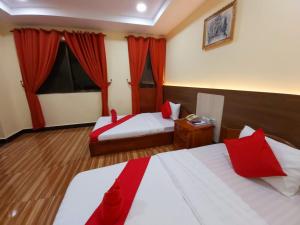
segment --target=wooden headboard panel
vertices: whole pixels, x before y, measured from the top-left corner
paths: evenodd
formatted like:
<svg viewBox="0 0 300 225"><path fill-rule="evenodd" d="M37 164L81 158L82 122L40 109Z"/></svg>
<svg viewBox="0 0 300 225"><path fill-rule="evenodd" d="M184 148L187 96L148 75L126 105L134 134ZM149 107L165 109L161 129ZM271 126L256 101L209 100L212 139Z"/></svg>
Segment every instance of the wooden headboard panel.
<svg viewBox="0 0 300 225"><path fill-rule="evenodd" d="M220 141L223 142L225 138L226 139L239 138L239 136L242 130L240 129L233 129L224 127L223 126L221 130ZM265 136L266 136L280 142L290 146L291 147L296 148L296 146L295 146L289 142L280 137L274 136L276 135L269 134L265 134Z"/></svg>
<svg viewBox="0 0 300 225"><path fill-rule="evenodd" d="M290 142L298 148L300 148L300 95L294 95L256 92L227 90L183 87L169 86L164 86L164 99L181 103L186 109L192 113L196 112L197 93L201 92L203 93L216 94L225 96L224 107L222 122L222 126L240 129L246 124L256 129L259 128L263 128L268 133L281 137Z"/></svg>

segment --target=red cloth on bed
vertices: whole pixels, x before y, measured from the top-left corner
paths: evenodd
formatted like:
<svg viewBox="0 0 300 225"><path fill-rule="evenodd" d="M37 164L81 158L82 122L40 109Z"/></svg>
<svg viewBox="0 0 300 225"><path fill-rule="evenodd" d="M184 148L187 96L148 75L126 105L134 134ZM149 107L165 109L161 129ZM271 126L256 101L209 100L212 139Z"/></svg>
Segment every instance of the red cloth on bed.
<svg viewBox="0 0 300 225"><path fill-rule="evenodd" d="M170 117L172 113L172 112L171 108L170 103L169 101L165 101L165 102L161 107L161 109L162 117L166 119L170 118Z"/></svg>
<svg viewBox="0 0 300 225"><path fill-rule="evenodd" d="M119 126L117 125L121 124L126 121L133 117L135 115L128 115L120 119L113 123L108 124L95 130L90 133L90 135L89 135L92 142L97 142L98 138L98 136L105 132L106 131L113 128L114 127Z"/></svg>
<svg viewBox="0 0 300 225"><path fill-rule="evenodd" d="M115 109L112 109L111 112L111 122L113 123L117 122L117 113Z"/></svg>
<svg viewBox="0 0 300 225"><path fill-rule="evenodd" d="M94 212L86 224L89 225L97 225L99 224L104 225L115 224L119 218L120 218L123 200L120 191L120 186L118 182L116 181L112 187L106 192L101 203L97 209Z"/></svg>
<svg viewBox="0 0 300 225"><path fill-rule="evenodd" d="M282 169L280 164L277 159L272 150L266 141L264 133L262 129L259 129L251 135L238 139L230 139L224 140L225 144L231 160L235 172L241 176L251 178L263 177L278 176L287 176Z"/></svg>
<svg viewBox="0 0 300 225"><path fill-rule="evenodd" d="M106 192L102 201L98 207L94 212L86 223L86 225L123 225L125 222L133 201L134 199L150 160L150 156L145 158L142 158L128 161L128 162L119 176L116 180L112 187Z"/></svg>

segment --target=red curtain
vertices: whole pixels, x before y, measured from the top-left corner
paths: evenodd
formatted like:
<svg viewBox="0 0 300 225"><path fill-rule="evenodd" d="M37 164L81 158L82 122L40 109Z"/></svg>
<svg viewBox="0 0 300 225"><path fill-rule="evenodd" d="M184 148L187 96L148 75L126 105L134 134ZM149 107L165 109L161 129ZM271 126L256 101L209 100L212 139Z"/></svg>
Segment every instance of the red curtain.
<svg viewBox="0 0 300 225"><path fill-rule="evenodd" d="M132 114L136 114L140 113L140 104L139 85L145 65L147 55L149 46L149 39L146 39L142 37L138 37L130 36L128 38L127 36L128 46L129 59L130 69L131 80L132 98Z"/></svg>
<svg viewBox="0 0 300 225"><path fill-rule="evenodd" d="M55 61L59 44L60 38L59 32L53 31L48 31L33 29L14 29L13 33L20 67L22 76L23 83L29 107L31 114L33 129L36 129L45 127L45 122L40 103L36 93L48 76Z"/></svg>
<svg viewBox="0 0 300 225"><path fill-rule="evenodd" d="M155 82L156 82L156 110L159 111L161 106L163 102L163 87L165 71L166 55L166 39L162 38L163 39L158 39L150 38L150 43L149 48L151 60L152 69Z"/></svg>
<svg viewBox="0 0 300 225"><path fill-rule="evenodd" d="M104 39L104 35L100 33L74 32L64 32L64 35L66 42L83 68L90 78L97 86L101 88L102 104L102 115L105 116L109 115L108 104L108 88L109 84L107 80L107 67L105 50Z"/></svg>

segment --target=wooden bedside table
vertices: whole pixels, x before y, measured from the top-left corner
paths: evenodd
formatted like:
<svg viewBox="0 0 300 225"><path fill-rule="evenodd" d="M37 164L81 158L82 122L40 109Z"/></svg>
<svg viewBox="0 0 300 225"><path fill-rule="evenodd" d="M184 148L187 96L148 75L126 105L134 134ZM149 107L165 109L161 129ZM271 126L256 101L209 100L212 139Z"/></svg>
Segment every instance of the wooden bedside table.
<svg viewBox="0 0 300 225"><path fill-rule="evenodd" d="M174 143L175 147L178 148L192 148L207 145L212 144L213 140L213 130L214 126L212 125L195 126L191 124L185 119L180 119L175 121Z"/></svg>

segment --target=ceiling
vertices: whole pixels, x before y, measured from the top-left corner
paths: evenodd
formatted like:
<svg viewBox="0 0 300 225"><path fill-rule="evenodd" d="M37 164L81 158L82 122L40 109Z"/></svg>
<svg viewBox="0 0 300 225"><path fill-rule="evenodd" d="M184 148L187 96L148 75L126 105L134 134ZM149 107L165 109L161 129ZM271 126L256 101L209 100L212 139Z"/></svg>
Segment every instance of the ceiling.
<svg viewBox="0 0 300 225"><path fill-rule="evenodd" d="M159 35L165 35L171 31L177 25L205 2L205 0L115 0L28 0L0 0L0 19L14 25L29 25L74 27L83 28L98 29L110 31L143 33ZM146 12L141 13L136 10L136 4L140 2L146 3L147 8Z"/></svg>

